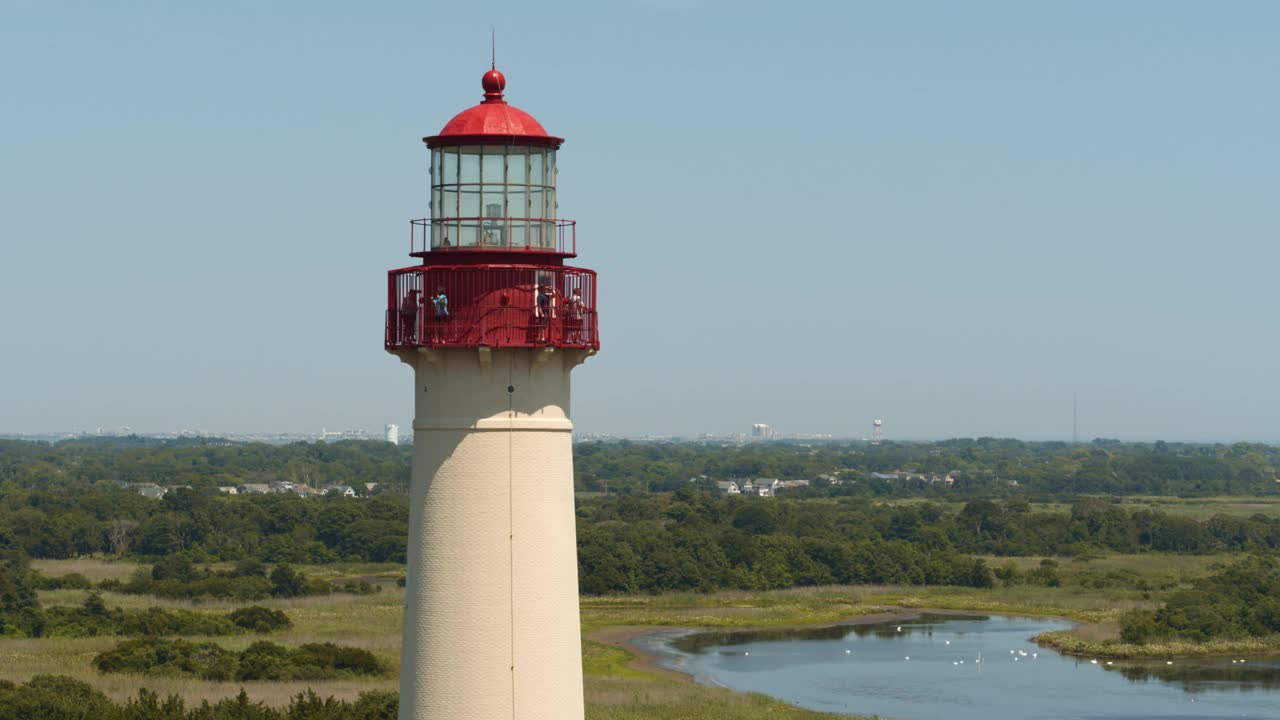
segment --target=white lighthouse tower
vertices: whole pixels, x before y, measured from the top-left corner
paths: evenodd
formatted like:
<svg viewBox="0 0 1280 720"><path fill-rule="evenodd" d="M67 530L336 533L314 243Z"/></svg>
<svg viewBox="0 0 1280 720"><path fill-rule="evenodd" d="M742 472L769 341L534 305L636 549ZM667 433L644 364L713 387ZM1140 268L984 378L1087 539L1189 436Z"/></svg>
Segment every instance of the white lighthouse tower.
<svg viewBox="0 0 1280 720"><path fill-rule="evenodd" d="M598 349L595 272L564 264L577 253L574 222L556 219L556 152L564 140L549 135L532 116L504 102L505 77L493 68L483 75L484 101L452 118L437 135L423 139L431 153L431 217L411 222L411 255L421 263L389 272L386 348L414 369L415 414L410 527L399 719L403 720L581 720L583 713L570 413L570 371Z"/></svg>

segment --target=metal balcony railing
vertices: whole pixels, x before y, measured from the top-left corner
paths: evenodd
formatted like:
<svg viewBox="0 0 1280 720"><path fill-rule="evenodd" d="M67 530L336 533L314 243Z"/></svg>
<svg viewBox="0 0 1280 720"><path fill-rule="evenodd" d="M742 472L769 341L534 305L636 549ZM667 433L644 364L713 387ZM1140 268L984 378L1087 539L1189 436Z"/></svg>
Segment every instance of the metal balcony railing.
<svg viewBox="0 0 1280 720"><path fill-rule="evenodd" d="M418 256L426 252L459 251L500 251L543 252L576 257L576 222L572 220L545 218L485 217L462 217L458 218L424 218L411 220L411 237L410 254Z"/></svg>
<svg viewBox="0 0 1280 720"><path fill-rule="evenodd" d="M422 347L552 347L599 349L594 271L563 266L437 265L405 268L389 272L385 343L388 350Z"/></svg>

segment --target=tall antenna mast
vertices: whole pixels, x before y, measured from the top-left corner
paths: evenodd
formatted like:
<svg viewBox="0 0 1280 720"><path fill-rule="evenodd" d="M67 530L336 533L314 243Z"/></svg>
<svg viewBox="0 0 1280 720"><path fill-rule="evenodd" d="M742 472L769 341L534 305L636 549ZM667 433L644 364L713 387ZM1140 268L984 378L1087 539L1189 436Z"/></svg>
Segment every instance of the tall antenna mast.
<svg viewBox="0 0 1280 720"><path fill-rule="evenodd" d="M1072 444L1078 444L1078 427L1077 420L1078 422L1077 405L1077 394L1073 392L1073 408L1072 431Z"/></svg>
<svg viewBox="0 0 1280 720"><path fill-rule="evenodd" d="M496 69L496 34L495 27L491 25L491 69Z"/></svg>

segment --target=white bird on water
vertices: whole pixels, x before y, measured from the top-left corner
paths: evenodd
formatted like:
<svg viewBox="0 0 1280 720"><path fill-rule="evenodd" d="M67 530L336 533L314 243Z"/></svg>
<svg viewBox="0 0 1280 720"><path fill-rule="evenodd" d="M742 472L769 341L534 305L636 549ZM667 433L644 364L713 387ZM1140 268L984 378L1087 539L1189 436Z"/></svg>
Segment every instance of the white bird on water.
<svg viewBox="0 0 1280 720"><path fill-rule="evenodd" d="M951 643L951 641L950 640L946 640L945 643L946 645L950 645Z"/></svg>
<svg viewBox="0 0 1280 720"><path fill-rule="evenodd" d="M896 630L897 632L901 632L902 631L902 627L901 626L897 626Z"/></svg>
<svg viewBox="0 0 1280 720"><path fill-rule="evenodd" d="M1098 664L1098 661L1095 659L1090 660L1091 664Z"/></svg>
<svg viewBox="0 0 1280 720"><path fill-rule="evenodd" d="M905 659L903 660L909 661L911 657L907 656L903 658Z"/></svg>

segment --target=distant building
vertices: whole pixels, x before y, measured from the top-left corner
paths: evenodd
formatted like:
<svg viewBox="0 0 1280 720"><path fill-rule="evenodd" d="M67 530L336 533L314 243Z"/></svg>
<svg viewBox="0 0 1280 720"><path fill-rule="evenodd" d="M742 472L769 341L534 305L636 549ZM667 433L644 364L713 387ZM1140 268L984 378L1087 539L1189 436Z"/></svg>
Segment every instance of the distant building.
<svg viewBox="0 0 1280 720"><path fill-rule="evenodd" d="M716 483L719 490L727 494L741 494L741 491L737 483L730 481L719 481Z"/></svg>
<svg viewBox="0 0 1280 720"><path fill-rule="evenodd" d="M340 486L331 486L324 488L325 493L334 492L345 497L351 497L353 498L357 496L355 489L349 486L342 485Z"/></svg>
<svg viewBox="0 0 1280 720"><path fill-rule="evenodd" d="M770 495L780 486L781 482L778 478L755 478L754 485L758 493L761 488L765 488Z"/></svg>
<svg viewBox="0 0 1280 720"><path fill-rule="evenodd" d="M218 491L223 494L232 495L238 495L239 491L237 487L231 486L219 486Z"/></svg>
<svg viewBox="0 0 1280 720"><path fill-rule="evenodd" d="M386 442L395 445L399 445L399 429L397 424L387 424L385 427L385 433L384 437Z"/></svg>
<svg viewBox="0 0 1280 720"><path fill-rule="evenodd" d="M771 425L760 423L752 424L751 437L754 440L771 440L775 439L777 434L775 429Z"/></svg>
<svg viewBox="0 0 1280 720"><path fill-rule="evenodd" d="M272 492L270 485L266 484L245 484L240 488L244 494L268 494Z"/></svg>
<svg viewBox="0 0 1280 720"><path fill-rule="evenodd" d="M135 483L126 485L126 489L132 490L142 496L151 499L161 499L169 490L153 483Z"/></svg>

